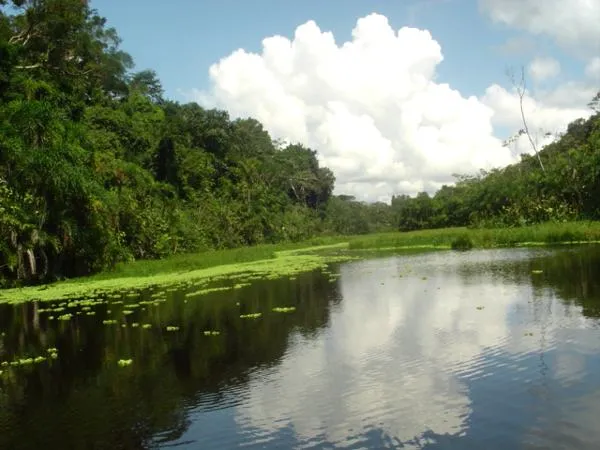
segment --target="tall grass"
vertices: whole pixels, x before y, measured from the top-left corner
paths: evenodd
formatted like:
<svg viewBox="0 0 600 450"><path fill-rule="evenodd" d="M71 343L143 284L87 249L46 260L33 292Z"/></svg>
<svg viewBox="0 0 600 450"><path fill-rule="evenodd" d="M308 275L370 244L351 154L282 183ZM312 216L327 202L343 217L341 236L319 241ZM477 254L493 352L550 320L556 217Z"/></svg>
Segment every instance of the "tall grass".
<svg viewBox="0 0 600 450"><path fill-rule="evenodd" d="M485 248L566 243L585 242L600 242L600 222L571 222L567 223L547 223L528 227L487 229L451 228L400 233L387 233L354 238L349 241L349 249L355 249L429 247L434 248L468 248L472 247Z"/></svg>
<svg viewBox="0 0 600 450"><path fill-rule="evenodd" d="M123 277L131 277L150 276L164 273L183 272L213 267L223 265L236 264L276 258L278 253L302 249L338 244L348 240L342 236L325 236L310 239L306 241L293 243L267 244L229 249L216 250L199 253L180 254L157 260L139 260L131 262L117 264L113 269L86 278L93 280L98 280Z"/></svg>
<svg viewBox="0 0 600 450"><path fill-rule="evenodd" d="M570 223L551 223L519 228L481 229L453 228L407 232L395 232L353 236L319 236L303 242L261 245L191 254L182 254L159 260L139 260L134 262L118 264L113 270L101 273L88 278L92 280L101 280L113 278L151 276L159 274L190 271L223 265L243 263L276 258L279 254L283 255L295 251L307 251L334 245L343 245L351 250L404 248L405 249L448 248L467 249L472 247L487 248L508 246L600 241L600 222L572 222Z"/></svg>

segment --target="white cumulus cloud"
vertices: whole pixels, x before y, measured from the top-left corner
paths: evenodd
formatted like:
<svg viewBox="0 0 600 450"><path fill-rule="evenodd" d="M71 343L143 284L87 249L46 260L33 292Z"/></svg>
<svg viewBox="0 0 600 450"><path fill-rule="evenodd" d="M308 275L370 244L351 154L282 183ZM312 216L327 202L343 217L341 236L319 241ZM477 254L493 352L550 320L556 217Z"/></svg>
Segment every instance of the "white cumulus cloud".
<svg viewBox="0 0 600 450"><path fill-rule="evenodd" d="M559 74L561 69L560 64L557 60L551 57L535 57L531 62L528 67L528 71L530 75L534 81L539 82L547 80L555 77Z"/></svg>
<svg viewBox="0 0 600 450"><path fill-rule="evenodd" d="M474 97L466 98L447 84L436 83L436 68L443 60L441 48L428 31L406 27L395 32L384 15L372 14L358 20L350 41L338 45L331 32L323 32L312 20L298 27L292 39L276 36L265 38L261 54L238 50L210 67L211 92L196 92L196 99L206 104L227 109L233 117L253 116L262 122L274 137L303 143L318 151L321 162L333 170L337 179L335 192L355 195L358 199L377 200L395 193L415 193L423 189L432 191L453 180L452 174L505 165L514 161L514 157L493 134L492 121L494 110Z"/></svg>
<svg viewBox="0 0 600 450"><path fill-rule="evenodd" d="M583 57L594 56L600 54L600 4L599 0L491 0L479 0L480 9L488 15L493 21L524 30L537 35L545 35L550 37L563 47Z"/></svg>
<svg viewBox="0 0 600 450"><path fill-rule="evenodd" d="M440 45L428 31L409 27L393 30L385 16L372 14L358 20L349 41L338 43L332 33L321 30L314 21L309 21L296 28L293 38L274 36L264 38L261 52L252 53L241 48L210 66L210 90L194 91L193 98L206 106L226 109L234 117L253 117L261 121L274 138L303 144L317 150L321 163L333 170L336 177L336 193L352 194L361 200L388 200L391 194L412 194L424 190L432 192L454 180L452 173L469 173L506 165L518 160L518 154L533 152L525 136L518 140L515 147L502 147L508 129L515 132L522 127L518 94L495 83L479 98L463 96L460 92L436 78L436 68L444 59ZM552 141L543 134L563 132L568 123L591 113L585 106L593 96L597 87L593 82L600 63L591 57L586 70L587 80L563 83L534 95L527 90L524 106L527 118L540 147ZM483 9L495 19L531 32L552 34L560 42L584 45L580 41L589 43L597 37L598 27L589 28L589 17L596 11L593 6L565 15L557 31L546 25L555 19L548 13L559 6L554 0L548 0L547 9L534 9L532 0L525 0L519 10L510 0L491 1L480 0ZM560 64L554 58L535 58L528 68L528 75L537 82L560 74Z"/></svg>
<svg viewBox="0 0 600 450"><path fill-rule="evenodd" d="M586 76L598 83L600 83L600 56L591 59L586 66L585 71Z"/></svg>
<svg viewBox="0 0 600 450"><path fill-rule="evenodd" d="M558 86L558 87L539 96L545 100L539 100L526 93L523 102L523 109L531 136L539 149L553 141L559 134L565 131L567 125L576 119L589 117L592 111L585 106L592 96L593 91L588 86L573 82ZM520 111L519 97L515 89L509 90L499 85L495 84L486 89L481 101L495 111L492 122L495 127L513 130L523 129L522 117ZM514 151L518 154L533 152L527 137L523 134L514 144Z"/></svg>

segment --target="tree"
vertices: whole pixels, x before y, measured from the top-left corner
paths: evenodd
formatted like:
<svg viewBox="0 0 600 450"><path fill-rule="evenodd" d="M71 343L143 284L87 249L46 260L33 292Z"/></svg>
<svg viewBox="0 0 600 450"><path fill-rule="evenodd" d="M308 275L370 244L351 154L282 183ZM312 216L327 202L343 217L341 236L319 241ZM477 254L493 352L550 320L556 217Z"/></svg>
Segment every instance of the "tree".
<svg viewBox="0 0 600 450"><path fill-rule="evenodd" d="M600 91L598 91L588 104L588 107L592 109L595 113L600 113Z"/></svg>
<svg viewBox="0 0 600 450"><path fill-rule="evenodd" d="M164 101L163 97L164 93L161 83L157 76L156 72L153 70L142 70L144 71L137 72L132 75L130 81L130 90L138 91L152 100L153 102L158 104Z"/></svg>

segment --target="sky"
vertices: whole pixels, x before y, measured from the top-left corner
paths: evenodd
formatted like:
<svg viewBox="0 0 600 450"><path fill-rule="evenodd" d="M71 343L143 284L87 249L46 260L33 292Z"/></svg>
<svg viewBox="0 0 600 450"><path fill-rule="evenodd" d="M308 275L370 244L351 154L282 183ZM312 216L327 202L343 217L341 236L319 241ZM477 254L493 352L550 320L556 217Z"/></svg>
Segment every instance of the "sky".
<svg viewBox="0 0 600 450"><path fill-rule="evenodd" d="M320 163L330 168L336 176L336 194L348 194L367 201L389 201L392 195L432 192L455 180L453 174L473 173L517 162L521 153L534 153L525 135L506 147L504 141L523 127L518 97L507 71L513 70L519 82L521 66L525 69L526 88L524 111L535 142L541 147L567 128L568 123L593 113L586 105L600 88L600 0L393 0L305 0L301 2L274 0L180 0L176 3L155 0L91 0L91 4L122 36L122 49L133 55L137 70L155 69L169 98L181 102L195 101L207 108L226 109L232 118L253 117L261 122L273 138L301 143L317 151Z"/></svg>

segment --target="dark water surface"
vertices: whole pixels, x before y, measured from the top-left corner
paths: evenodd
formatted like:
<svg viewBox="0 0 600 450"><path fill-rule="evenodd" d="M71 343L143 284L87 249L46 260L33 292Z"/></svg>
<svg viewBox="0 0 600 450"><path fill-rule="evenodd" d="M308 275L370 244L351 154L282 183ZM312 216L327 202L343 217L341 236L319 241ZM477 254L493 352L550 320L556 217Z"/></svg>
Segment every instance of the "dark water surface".
<svg viewBox="0 0 600 450"><path fill-rule="evenodd" d="M560 249L447 252L383 258L337 265L331 269L339 278L316 271L288 279L258 281L240 289L193 298L180 291L92 301L88 304L50 304L0 305L0 427L0 449L104 449L175 448L188 449L269 448L600 449L600 247L577 247ZM272 312L277 306L296 306L293 312ZM239 315L258 312L263 315L252 320ZM14 362L43 355L38 362Z"/></svg>

